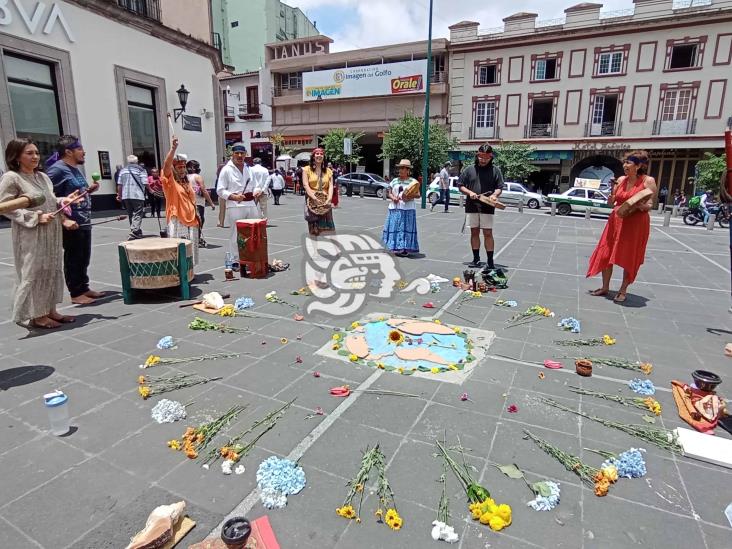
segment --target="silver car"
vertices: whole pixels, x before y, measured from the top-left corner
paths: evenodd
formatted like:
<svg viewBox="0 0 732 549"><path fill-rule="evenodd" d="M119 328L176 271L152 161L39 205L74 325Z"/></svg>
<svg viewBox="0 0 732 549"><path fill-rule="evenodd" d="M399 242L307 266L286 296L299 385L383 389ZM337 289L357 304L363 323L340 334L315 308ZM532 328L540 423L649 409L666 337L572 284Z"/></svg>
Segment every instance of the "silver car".
<svg viewBox="0 0 732 549"><path fill-rule="evenodd" d="M346 194L348 186L351 185L354 193L358 194L362 185L364 188L364 194L377 196L379 198L383 198L386 194L390 184L384 178L377 174L371 173L354 173L356 172L343 175L337 178L337 184L340 185L342 195Z"/></svg>
<svg viewBox="0 0 732 549"><path fill-rule="evenodd" d="M514 182L505 182L502 193L499 200L506 205L513 205L518 206L523 200L523 205L532 209L538 209L548 204L543 194L528 191L522 184Z"/></svg>

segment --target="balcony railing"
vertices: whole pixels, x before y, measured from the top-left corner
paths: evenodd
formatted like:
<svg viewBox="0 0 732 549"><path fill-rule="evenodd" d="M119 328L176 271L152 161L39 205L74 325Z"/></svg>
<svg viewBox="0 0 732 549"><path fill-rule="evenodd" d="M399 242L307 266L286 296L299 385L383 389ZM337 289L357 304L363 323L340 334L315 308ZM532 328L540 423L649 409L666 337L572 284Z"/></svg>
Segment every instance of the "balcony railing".
<svg viewBox="0 0 732 549"><path fill-rule="evenodd" d="M258 104L238 104L238 117L245 120L250 119L254 119L262 117Z"/></svg>
<svg viewBox="0 0 732 549"><path fill-rule="evenodd" d="M588 137L609 136L620 135L621 133L622 122L610 121L612 122L593 123L585 124L585 129L584 136Z"/></svg>
<svg viewBox="0 0 732 549"><path fill-rule="evenodd" d="M160 22L161 20L160 0L118 0L117 2L119 6L138 15Z"/></svg>
<svg viewBox="0 0 732 549"><path fill-rule="evenodd" d="M231 119L231 121L233 121L235 117L235 108L232 106L225 105L223 108L224 112L224 115L226 119Z"/></svg>
<svg viewBox="0 0 732 549"><path fill-rule="evenodd" d="M431 84L438 83L443 83L447 81L447 75L446 71L438 71L433 73L431 76Z"/></svg>
<svg viewBox="0 0 732 549"><path fill-rule="evenodd" d="M529 125L525 125L524 132L524 138L540 138L544 137L553 138L557 136L557 125L547 124L533 124Z"/></svg>
<svg viewBox="0 0 732 549"><path fill-rule="evenodd" d="M484 127L470 126L469 129L469 139L500 139L500 130L499 126Z"/></svg>
<svg viewBox="0 0 732 549"><path fill-rule="evenodd" d="M302 95L302 88L292 88L280 87L276 86L272 88L272 93L273 97L277 97L298 95Z"/></svg>
<svg viewBox="0 0 732 549"><path fill-rule="evenodd" d="M697 119L695 118L691 119L673 120L666 121L660 120L655 120L653 126L652 135L690 135L695 134Z"/></svg>

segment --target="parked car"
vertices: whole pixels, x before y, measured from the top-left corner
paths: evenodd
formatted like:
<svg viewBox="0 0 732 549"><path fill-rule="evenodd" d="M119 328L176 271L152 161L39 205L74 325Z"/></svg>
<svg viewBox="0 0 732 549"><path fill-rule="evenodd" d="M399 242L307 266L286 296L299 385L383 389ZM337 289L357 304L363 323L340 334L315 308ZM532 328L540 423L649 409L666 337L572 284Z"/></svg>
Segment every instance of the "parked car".
<svg viewBox="0 0 732 549"><path fill-rule="evenodd" d="M427 190L427 200L432 204L436 203L440 197L440 192L439 183L440 179L437 175L430 184ZM460 194L458 182L459 178L456 176L449 177L450 183L450 203L459 203L460 198Z"/></svg>
<svg viewBox="0 0 732 549"><path fill-rule="evenodd" d="M348 185L352 185L353 193L359 193L359 187L364 186L364 195L374 195L382 199L386 195L389 184L384 178L377 174L371 173L354 173L356 172L342 175L336 179L337 183L340 187L342 196L347 193Z"/></svg>
<svg viewBox="0 0 732 549"><path fill-rule="evenodd" d="M542 194L528 191L522 184L514 182L505 182L499 201L507 205L518 205L522 200L525 206L532 209L537 209L547 205L546 197Z"/></svg>
<svg viewBox="0 0 732 549"><path fill-rule="evenodd" d="M547 201L557 203L557 212L561 215L568 215L573 212L584 212L589 208L591 213L610 215L612 208L608 203L608 196L605 192L598 190L579 187L574 187L560 194L548 194Z"/></svg>

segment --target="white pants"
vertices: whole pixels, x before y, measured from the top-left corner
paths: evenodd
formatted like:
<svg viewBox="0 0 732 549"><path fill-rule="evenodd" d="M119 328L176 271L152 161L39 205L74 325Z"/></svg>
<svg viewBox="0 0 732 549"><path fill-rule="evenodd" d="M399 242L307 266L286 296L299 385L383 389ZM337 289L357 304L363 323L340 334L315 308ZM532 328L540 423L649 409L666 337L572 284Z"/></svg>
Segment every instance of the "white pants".
<svg viewBox="0 0 732 549"><path fill-rule="evenodd" d="M176 216L171 218L167 225L167 230L169 238L178 238L190 240L192 245L193 257L194 266L198 264L199 252L199 227L188 227L179 222Z"/></svg>
<svg viewBox="0 0 732 549"><path fill-rule="evenodd" d="M262 219L261 214L254 201L243 202L236 206L227 205L225 219L226 217L226 223L230 228L230 237L229 246L227 251L232 254L234 261L238 263L239 254L237 240L238 233L237 232L236 221L243 219Z"/></svg>
<svg viewBox="0 0 732 549"><path fill-rule="evenodd" d="M267 192L263 192L258 198L257 202L259 207L261 211L262 218L267 218L268 204L268 198Z"/></svg>

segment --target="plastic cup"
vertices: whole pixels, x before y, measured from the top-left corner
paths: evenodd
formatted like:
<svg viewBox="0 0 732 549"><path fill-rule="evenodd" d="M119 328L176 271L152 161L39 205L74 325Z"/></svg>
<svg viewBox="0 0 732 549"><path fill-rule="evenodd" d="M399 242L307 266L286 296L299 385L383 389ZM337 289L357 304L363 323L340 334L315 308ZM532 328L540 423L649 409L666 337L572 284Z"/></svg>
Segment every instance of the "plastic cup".
<svg viewBox="0 0 732 549"><path fill-rule="evenodd" d="M51 433L57 436L64 435L70 431L69 417L68 396L61 391L56 391L43 395L44 401L48 414L50 425Z"/></svg>

